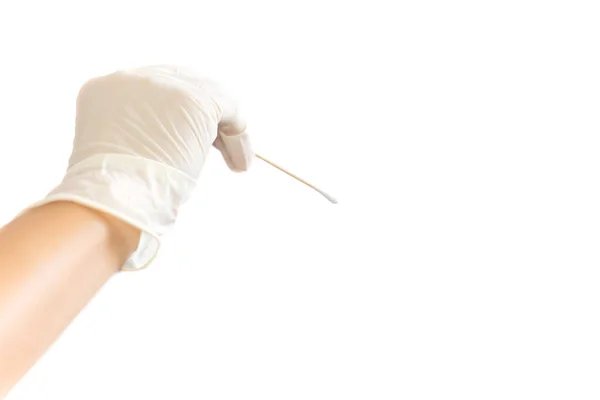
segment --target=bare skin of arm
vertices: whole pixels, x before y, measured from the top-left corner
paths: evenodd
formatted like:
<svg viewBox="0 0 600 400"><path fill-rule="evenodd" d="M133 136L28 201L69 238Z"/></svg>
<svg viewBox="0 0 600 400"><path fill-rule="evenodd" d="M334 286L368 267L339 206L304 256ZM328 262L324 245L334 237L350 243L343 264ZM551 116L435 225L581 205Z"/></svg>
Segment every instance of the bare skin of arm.
<svg viewBox="0 0 600 400"><path fill-rule="evenodd" d="M4 399L7 394L54 342L97 292L119 269L136 248L140 233L137 229L119 220L80 205L68 202L55 202L30 210L0 229L0 399Z"/></svg>

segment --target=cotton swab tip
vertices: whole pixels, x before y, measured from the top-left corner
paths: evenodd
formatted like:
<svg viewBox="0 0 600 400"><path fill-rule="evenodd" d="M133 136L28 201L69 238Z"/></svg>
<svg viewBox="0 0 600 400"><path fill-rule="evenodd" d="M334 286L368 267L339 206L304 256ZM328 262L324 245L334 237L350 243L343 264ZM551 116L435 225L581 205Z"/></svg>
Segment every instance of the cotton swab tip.
<svg viewBox="0 0 600 400"><path fill-rule="evenodd" d="M338 201L334 197L330 195L325 192L319 190L319 193L325 197L328 200L332 203L334 204L338 204Z"/></svg>

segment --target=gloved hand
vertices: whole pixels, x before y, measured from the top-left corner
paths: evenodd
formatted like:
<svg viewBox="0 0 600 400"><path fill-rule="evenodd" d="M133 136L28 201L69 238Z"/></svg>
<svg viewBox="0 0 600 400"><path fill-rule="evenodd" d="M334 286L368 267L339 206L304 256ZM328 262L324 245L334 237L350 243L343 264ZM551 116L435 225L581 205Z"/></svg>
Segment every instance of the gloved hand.
<svg viewBox="0 0 600 400"><path fill-rule="evenodd" d="M174 225L180 207L187 201L196 183L210 149L214 145L222 154L229 168L234 171L244 171L249 168L253 155L243 119L235 102L217 83L197 76L188 70L172 66L152 66L125 70L92 79L83 85L77 98L76 131L68 169L62 182L35 206L59 200L70 200L115 216L142 230L138 249L123 266L123 270L139 269L147 266L158 252L161 237Z"/></svg>

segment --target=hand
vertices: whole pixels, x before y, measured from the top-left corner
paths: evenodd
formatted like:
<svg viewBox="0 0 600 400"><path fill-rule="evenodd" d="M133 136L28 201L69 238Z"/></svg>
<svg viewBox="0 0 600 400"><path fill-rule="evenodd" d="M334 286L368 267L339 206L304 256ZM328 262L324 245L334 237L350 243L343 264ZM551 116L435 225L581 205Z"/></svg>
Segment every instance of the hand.
<svg viewBox="0 0 600 400"><path fill-rule="evenodd" d="M188 200L213 144L222 154L229 168L235 171L247 170L253 157L244 121L241 117L236 103L213 81L198 77L188 70L173 66L151 66L136 69L124 70L92 79L82 86L77 99L76 130L73 148L65 178L39 205L58 200L73 201L114 216L140 229L142 233L138 248L122 269L138 269L148 265L157 253L161 238L175 222L179 208Z"/></svg>

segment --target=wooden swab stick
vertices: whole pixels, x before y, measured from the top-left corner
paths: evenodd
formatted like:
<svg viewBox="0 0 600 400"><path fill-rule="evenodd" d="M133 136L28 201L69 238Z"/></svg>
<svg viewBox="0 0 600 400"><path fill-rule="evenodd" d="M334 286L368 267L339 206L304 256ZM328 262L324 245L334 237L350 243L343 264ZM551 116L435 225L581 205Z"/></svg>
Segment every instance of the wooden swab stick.
<svg viewBox="0 0 600 400"><path fill-rule="evenodd" d="M325 192L304 180L295 175L269 160L258 154L255 154L256 157L285 173L306 185L316 191L332 203L337 204L337 200Z"/></svg>

